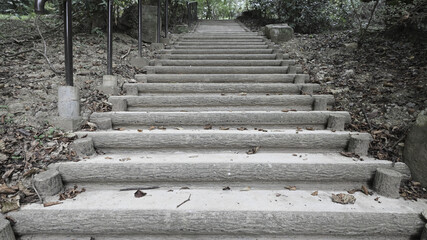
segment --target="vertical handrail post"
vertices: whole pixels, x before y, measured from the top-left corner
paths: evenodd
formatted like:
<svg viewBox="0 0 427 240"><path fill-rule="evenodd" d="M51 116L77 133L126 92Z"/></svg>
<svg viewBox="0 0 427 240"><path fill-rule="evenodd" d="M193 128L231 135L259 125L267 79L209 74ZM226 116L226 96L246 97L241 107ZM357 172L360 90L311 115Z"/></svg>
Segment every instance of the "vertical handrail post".
<svg viewBox="0 0 427 240"><path fill-rule="evenodd" d="M168 20L169 22L168 17L169 12L168 9L168 0L165 0L165 38L169 37L168 36Z"/></svg>
<svg viewBox="0 0 427 240"><path fill-rule="evenodd" d="M72 86L74 85L73 80L73 59L72 38L72 5L71 0L65 0L64 3L64 23L65 55L65 69L66 85L68 86Z"/></svg>
<svg viewBox="0 0 427 240"><path fill-rule="evenodd" d="M138 49L139 57L142 57L142 0L138 0Z"/></svg>
<svg viewBox="0 0 427 240"><path fill-rule="evenodd" d="M157 43L161 43L160 42L161 23L160 25L161 18L161 11L160 6L161 8L160 0L157 0Z"/></svg>
<svg viewBox="0 0 427 240"><path fill-rule="evenodd" d="M185 2L187 3L187 23L189 27L191 25L190 14L190 3L189 2Z"/></svg>
<svg viewBox="0 0 427 240"><path fill-rule="evenodd" d="M112 58L113 52L112 54L113 48L112 30L113 18L113 0L108 0L108 18L107 37L107 75L112 75Z"/></svg>

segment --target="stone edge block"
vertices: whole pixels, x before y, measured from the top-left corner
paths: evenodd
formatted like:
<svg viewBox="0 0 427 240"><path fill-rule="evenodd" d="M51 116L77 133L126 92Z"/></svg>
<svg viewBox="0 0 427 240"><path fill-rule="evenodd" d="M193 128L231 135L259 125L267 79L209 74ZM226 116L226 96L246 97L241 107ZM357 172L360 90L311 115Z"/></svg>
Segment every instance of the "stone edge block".
<svg viewBox="0 0 427 240"><path fill-rule="evenodd" d="M119 87L118 86L118 80L117 76L109 75L104 75L103 77L103 81L102 85L98 87L98 90L108 95L118 95L120 91Z"/></svg>
<svg viewBox="0 0 427 240"><path fill-rule="evenodd" d="M135 77L136 80L141 83L147 83L148 79L147 81L147 77L146 74L136 74Z"/></svg>
<svg viewBox="0 0 427 240"><path fill-rule="evenodd" d="M378 168L376 171L374 179L373 186L374 190L380 195L391 198L399 198L400 194L399 193L400 186L402 178L402 174L392 169Z"/></svg>
<svg viewBox="0 0 427 240"><path fill-rule="evenodd" d="M42 197L52 196L62 191L64 188L61 176L59 172L60 171L58 171L54 169L50 169L48 170L40 173L35 176L33 181L34 185L38 192Z"/></svg>
<svg viewBox="0 0 427 240"><path fill-rule="evenodd" d="M123 98L111 98L111 96L108 100L112 105L112 111L127 111L127 100Z"/></svg>
<svg viewBox="0 0 427 240"><path fill-rule="evenodd" d="M345 116L338 114L330 114L328 119L327 128L327 129L339 131L343 131L345 126L346 120L347 119Z"/></svg>
<svg viewBox="0 0 427 240"><path fill-rule="evenodd" d="M76 131L80 129L82 124L83 124L83 120L81 117L71 118L58 117L54 117L52 120L53 125L57 127L66 131Z"/></svg>
<svg viewBox="0 0 427 240"><path fill-rule="evenodd" d="M71 146L71 147L76 153L79 156L83 155L88 156L95 154L95 151L93 141L91 137L85 137L87 138L82 138L75 140L74 141Z"/></svg>
<svg viewBox="0 0 427 240"><path fill-rule="evenodd" d="M318 97L314 97L313 106L313 110L316 111L326 111L327 109L327 100L326 98Z"/></svg>
<svg viewBox="0 0 427 240"><path fill-rule="evenodd" d="M0 239L3 240L16 240L15 236L10 223L7 219L6 220L2 214L0 214Z"/></svg>
<svg viewBox="0 0 427 240"><path fill-rule="evenodd" d="M126 95L133 96L138 96L138 87L134 84L125 84L124 87L126 94Z"/></svg>
<svg viewBox="0 0 427 240"><path fill-rule="evenodd" d="M95 123L97 125L97 129L100 130L111 130L112 128L112 122L111 118L104 117L106 118L98 118L95 120L91 122Z"/></svg>
<svg viewBox="0 0 427 240"><path fill-rule="evenodd" d="M352 134L350 137L350 139L348 145L348 152L352 152L360 156L366 156L368 153L369 146L371 141L371 138L369 138L364 135L360 135Z"/></svg>

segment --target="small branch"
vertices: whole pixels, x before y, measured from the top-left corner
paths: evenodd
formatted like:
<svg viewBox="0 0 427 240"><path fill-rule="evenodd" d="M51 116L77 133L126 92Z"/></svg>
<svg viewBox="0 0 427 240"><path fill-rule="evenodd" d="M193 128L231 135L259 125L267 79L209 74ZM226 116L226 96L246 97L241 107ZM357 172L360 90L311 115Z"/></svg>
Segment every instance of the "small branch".
<svg viewBox="0 0 427 240"><path fill-rule="evenodd" d="M372 130L372 126L369 119L363 106L362 107L362 111L365 119L368 124L368 125L370 129L371 132Z"/></svg>
<svg viewBox="0 0 427 240"><path fill-rule="evenodd" d="M49 65L50 69L56 74L60 74L60 72L59 72L54 68L47 55L47 45L45 40L43 36L37 23L38 17L39 16L37 16L34 21L34 23L36 27L40 37L43 43L44 47L44 52L41 52L34 47L34 51L40 54L45 57L46 60Z"/></svg>
<svg viewBox="0 0 427 240"><path fill-rule="evenodd" d="M130 46L129 49L127 52L127 53L120 57L120 59L124 59L125 58L130 54L131 48Z"/></svg>
<svg viewBox="0 0 427 240"><path fill-rule="evenodd" d="M42 197L41 197L34 184L34 174L32 177L32 182L31 180L32 187L37 195L42 205L44 202L44 201Z"/></svg>
<svg viewBox="0 0 427 240"><path fill-rule="evenodd" d="M118 191L126 191L141 190L149 190L161 188L158 186L153 186L151 187L145 187L131 188L127 188L121 189Z"/></svg>
<svg viewBox="0 0 427 240"><path fill-rule="evenodd" d="M187 199L180 204L176 206L178 207L175 208L178 208L187 202L189 202L191 197L191 193L188 198L189 199Z"/></svg>

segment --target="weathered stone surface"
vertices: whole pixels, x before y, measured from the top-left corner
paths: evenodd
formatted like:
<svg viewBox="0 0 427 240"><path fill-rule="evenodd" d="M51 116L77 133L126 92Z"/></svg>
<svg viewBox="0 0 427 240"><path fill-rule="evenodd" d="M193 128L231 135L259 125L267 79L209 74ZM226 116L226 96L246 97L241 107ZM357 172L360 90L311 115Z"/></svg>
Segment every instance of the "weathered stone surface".
<svg viewBox="0 0 427 240"><path fill-rule="evenodd" d="M65 118L76 118L80 117L80 101L79 90L77 87L67 86L61 86L59 87L58 88L58 108L59 116Z"/></svg>
<svg viewBox="0 0 427 240"><path fill-rule="evenodd" d="M152 51L156 51L164 49L165 47L163 43L152 43L150 46L150 50Z"/></svg>
<svg viewBox="0 0 427 240"><path fill-rule="evenodd" d="M153 43L157 42L157 6L147 5L143 5L142 10L142 23L143 21L142 30L142 39L144 42L148 42Z"/></svg>
<svg viewBox="0 0 427 240"><path fill-rule="evenodd" d="M99 87L99 90L108 95L118 95L118 94L120 90L118 86L118 80L117 76L109 75L104 75L103 78L103 82L102 86Z"/></svg>
<svg viewBox="0 0 427 240"><path fill-rule="evenodd" d="M130 64L134 67L140 70L142 70L144 67L149 65L149 60L147 58L143 57L135 57L130 60Z"/></svg>
<svg viewBox="0 0 427 240"><path fill-rule="evenodd" d="M56 117L51 121L53 125L66 131L75 131L81 128L83 121L82 117L68 118L58 117Z"/></svg>
<svg viewBox="0 0 427 240"><path fill-rule="evenodd" d="M75 140L72 144L72 148L76 153L77 155L82 156L84 155L87 156L93 155L95 152L93 142L91 137L85 137L87 138L83 138Z"/></svg>
<svg viewBox="0 0 427 240"><path fill-rule="evenodd" d="M276 43L281 42L285 42L291 40L293 37L293 29L287 24L270 24L265 26L265 35L274 42Z"/></svg>
<svg viewBox="0 0 427 240"><path fill-rule="evenodd" d="M3 240L15 240L14 232L13 231L11 227L10 222L3 217L4 216L0 214L0 239Z"/></svg>
<svg viewBox="0 0 427 240"><path fill-rule="evenodd" d="M400 184L402 179L402 174L392 169L378 168L375 175L374 182L373 186L375 191L379 194L388 197L393 198L397 198L400 196L399 193Z"/></svg>
<svg viewBox="0 0 427 240"><path fill-rule="evenodd" d="M416 121L414 125L411 129L406 139L404 151L404 161L408 166L411 170L412 176L414 180L420 182L423 186L427 186L427 111L422 111L418 116Z"/></svg>
<svg viewBox="0 0 427 240"><path fill-rule="evenodd" d="M57 170L51 169L49 170L36 175L34 179L34 185L38 192L42 197L51 196L52 196L63 190L63 185L62 180L60 174Z"/></svg>

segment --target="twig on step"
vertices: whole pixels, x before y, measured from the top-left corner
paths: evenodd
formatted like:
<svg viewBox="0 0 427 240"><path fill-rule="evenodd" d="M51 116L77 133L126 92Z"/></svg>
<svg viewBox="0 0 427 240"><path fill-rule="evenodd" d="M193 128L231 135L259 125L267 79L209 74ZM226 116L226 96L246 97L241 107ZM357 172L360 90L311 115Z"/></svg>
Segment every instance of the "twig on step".
<svg viewBox="0 0 427 240"><path fill-rule="evenodd" d="M363 106L362 107L362 111L365 119L371 131L372 131L372 126L369 119Z"/></svg>
<svg viewBox="0 0 427 240"><path fill-rule="evenodd" d="M126 191L141 190L148 190L161 188L158 186L153 186L151 187L138 187L128 188L120 189L120 191Z"/></svg>
<svg viewBox="0 0 427 240"><path fill-rule="evenodd" d="M34 174L32 177L32 182L31 180L32 187L37 195L42 205L43 203L44 205L44 201L43 199L37 190L34 184Z"/></svg>
<svg viewBox="0 0 427 240"><path fill-rule="evenodd" d="M180 204L176 206L178 207L175 208L178 208L187 202L190 201L191 195L191 193L188 198L189 199L187 199Z"/></svg>

